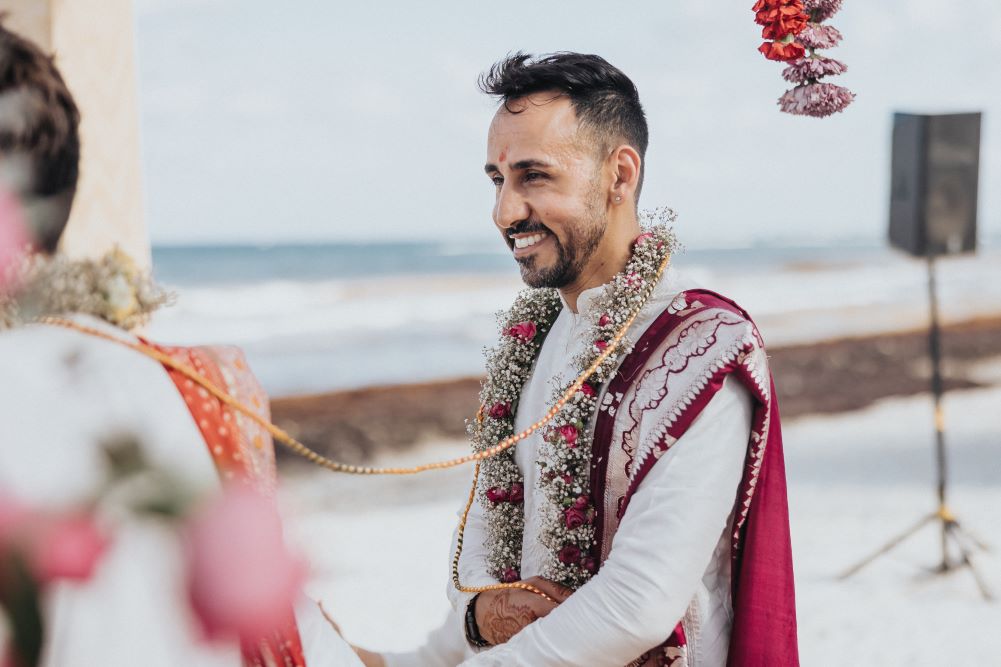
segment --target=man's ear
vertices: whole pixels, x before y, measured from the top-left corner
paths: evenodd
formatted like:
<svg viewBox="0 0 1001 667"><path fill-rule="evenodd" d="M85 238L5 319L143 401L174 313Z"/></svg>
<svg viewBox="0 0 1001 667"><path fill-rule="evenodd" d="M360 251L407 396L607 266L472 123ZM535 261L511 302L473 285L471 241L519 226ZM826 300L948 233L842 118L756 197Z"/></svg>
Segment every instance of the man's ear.
<svg viewBox="0 0 1001 667"><path fill-rule="evenodd" d="M609 194L610 204L619 204L635 201L635 196L638 188L642 164L642 159L636 150L628 144L622 144L614 149L609 157L609 163L613 173L612 185Z"/></svg>

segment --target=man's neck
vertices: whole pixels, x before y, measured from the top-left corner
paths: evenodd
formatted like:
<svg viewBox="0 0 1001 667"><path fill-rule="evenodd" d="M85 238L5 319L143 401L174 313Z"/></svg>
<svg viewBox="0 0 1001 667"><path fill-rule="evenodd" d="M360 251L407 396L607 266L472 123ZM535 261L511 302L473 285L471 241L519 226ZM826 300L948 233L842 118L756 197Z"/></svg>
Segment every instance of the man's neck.
<svg viewBox="0 0 1001 667"><path fill-rule="evenodd" d="M568 285L559 289L560 293L572 313L578 313L577 305L580 294L586 290L606 284L625 268L632 255L633 243L641 231L634 217L630 224L610 225L604 238L588 263L574 281Z"/></svg>

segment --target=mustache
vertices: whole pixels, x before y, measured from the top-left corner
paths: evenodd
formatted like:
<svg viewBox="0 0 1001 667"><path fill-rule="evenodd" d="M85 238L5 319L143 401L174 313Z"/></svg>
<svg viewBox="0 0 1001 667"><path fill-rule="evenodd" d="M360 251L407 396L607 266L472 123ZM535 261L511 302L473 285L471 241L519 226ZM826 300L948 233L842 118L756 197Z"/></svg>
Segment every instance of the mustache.
<svg viewBox="0 0 1001 667"><path fill-rule="evenodd" d="M507 230L506 235L510 243L513 243L512 235L519 234L538 232L545 232L552 233L549 229L539 221L531 220L526 220L515 224Z"/></svg>

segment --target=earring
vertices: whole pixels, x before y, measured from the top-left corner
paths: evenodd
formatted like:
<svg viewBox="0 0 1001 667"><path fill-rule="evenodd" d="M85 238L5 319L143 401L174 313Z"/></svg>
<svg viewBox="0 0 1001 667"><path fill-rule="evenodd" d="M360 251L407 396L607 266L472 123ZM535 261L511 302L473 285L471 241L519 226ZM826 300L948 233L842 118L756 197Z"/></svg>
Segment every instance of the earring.
<svg viewBox="0 0 1001 667"><path fill-rule="evenodd" d="M615 199L616 202L620 202L622 199L622 197L620 196L616 196Z"/></svg>

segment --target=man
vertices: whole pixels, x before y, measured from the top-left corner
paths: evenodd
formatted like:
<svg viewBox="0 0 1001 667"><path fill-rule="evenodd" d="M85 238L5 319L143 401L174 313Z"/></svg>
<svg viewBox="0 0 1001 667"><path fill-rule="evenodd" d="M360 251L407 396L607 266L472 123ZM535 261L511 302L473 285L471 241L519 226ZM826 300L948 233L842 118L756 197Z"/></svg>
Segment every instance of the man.
<svg viewBox="0 0 1001 667"><path fill-rule="evenodd" d="M509 434L521 434L508 463L503 454L486 461L465 523L456 584L449 587L454 616L434 637L441 649L428 645L417 655L383 656L390 666L415 664L620 666L625 665L798 665L791 558L778 410L761 337L745 312L725 297L694 286L672 267L669 233L656 227L644 234L636 208L644 177L647 125L635 85L620 71L598 56L561 53L539 58L517 54L495 65L481 80L482 89L502 101L488 131L486 173L496 191L493 219L528 285L541 291L513 308L499 352L489 361L483 413L473 435L476 448L484 450ZM609 361L616 372L588 376L584 364L612 346L634 303L642 304L627 332L635 351L616 350ZM550 303L561 312L552 322L541 303ZM662 275L648 265L669 262ZM517 372L526 367L523 386Z"/></svg>
<svg viewBox="0 0 1001 667"><path fill-rule="evenodd" d="M157 304L157 297L146 295L126 260L113 254L99 264L66 262L53 280L25 277L13 298L0 287L0 408L4 435L0 447L0 499L11 497L34 507L78 507L92 499L105 476L101 442L128 434L139 437L147 459L197 488L218 486L220 478L241 478L266 493L275 487L274 455L268 434L162 364L106 337L134 344L139 340L126 330ZM166 526L124 519L92 578L84 583L57 583L45 591L45 638L40 665L169 666L184 665L357 665L357 661L314 604L305 602L285 616L290 621L253 646L201 641L185 596L184 565L175 534ZM32 43L0 26L0 185L6 201L13 196L39 261L54 254L69 215L79 170L78 110L53 61ZM234 348L156 348L197 368L266 416L266 398ZM78 330L25 322L28 312L66 317ZM94 266L121 268L109 278L91 270ZM0 225L15 224L5 204ZM0 658L6 659L4 635L0 632Z"/></svg>

